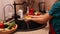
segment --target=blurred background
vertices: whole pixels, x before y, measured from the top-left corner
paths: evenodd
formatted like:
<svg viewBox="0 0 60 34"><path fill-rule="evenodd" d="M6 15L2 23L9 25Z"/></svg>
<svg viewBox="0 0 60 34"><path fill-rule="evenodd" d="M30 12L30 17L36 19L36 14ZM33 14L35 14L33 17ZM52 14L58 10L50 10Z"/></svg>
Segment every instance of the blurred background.
<svg viewBox="0 0 60 34"><path fill-rule="evenodd" d="M54 0L0 0L0 18L1 20L4 20L4 15L5 15L5 17L6 19L11 18L14 15L14 5L13 4L14 4L14 1L15 1L15 3L21 3L21 4L25 3L24 5L18 5L16 6L16 12L18 12L21 8L23 11L26 11L26 9L28 9L27 6L29 6L30 8L33 7L35 11L36 10L37 11L43 10L43 9L48 12L51 8L53 4L55 1ZM44 28L34 31L33 32L31 31L31 32L24 32L24 33L21 32L17 32L15 34L19 33L18 34L21 33L21 34L25 34L26 33L26 34L29 34L30 33L30 34L39 34L40 33L40 34L48 34L49 31L49 29L47 28L46 27L48 27L49 24ZM18 22L18 24L21 24L19 23L20 21ZM34 23L31 26L33 26ZM36 25L39 25L35 23ZM4 12L6 13L4 14ZM9 5L7 6L7 5ZM22 23L22 22L21 23ZM24 23L23 23L24 24ZM40 25L40 24L39 24ZM24 25L25 26L25 25ZM34 25L35 26L35 25ZM40 27L40 26L39 26ZM32 27L33 28L33 27ZM44 32L44 33L43 33Z"/></svg>
<svg viewBox="0 0 60 34"><path fill-rule="evenodd" d="M14 1L16 1L16 3L22 3L24 1L28 2L26 1L28 0L0 0L0 20L1 18L3 21L4 16L3 18L4 14L3 15L4 10L3 9L5 5L9 4L13 5ZM35 6L33 7L37 10L39 10L38 3L41 2L45 2L45 6L46 8L44 9L49 10L54 2L54 0L33 0L35 1L33 6ZM6 11L7 14L10 10L11 11L13 12L13 9L10 8L12 7L8 7L5 9ZM17 6L17 11L21 8L23 7L19 6L21 7Z"/></svg>

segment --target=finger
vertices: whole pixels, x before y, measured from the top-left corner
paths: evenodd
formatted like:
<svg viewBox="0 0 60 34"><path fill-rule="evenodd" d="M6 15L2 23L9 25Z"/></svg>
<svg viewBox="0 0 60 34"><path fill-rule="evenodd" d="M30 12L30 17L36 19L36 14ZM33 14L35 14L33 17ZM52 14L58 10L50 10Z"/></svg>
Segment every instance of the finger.
<svg viewBox="0 0 60 34"><path fill-rule="evenodd" d="M38 16L30 16L33 18L40 18L44 16L42 15Z"/></svg>
<svg viewBox="0 0 60 34"><path fill-rule="evenodd" d="M24 21L27 22L27 20Z"/></svg>
<svg viewBox="0 0 60 34"><path fill-rule="evenodd" d="M25 23L26 22L30 21L30 18L25 19Z"/></svg>

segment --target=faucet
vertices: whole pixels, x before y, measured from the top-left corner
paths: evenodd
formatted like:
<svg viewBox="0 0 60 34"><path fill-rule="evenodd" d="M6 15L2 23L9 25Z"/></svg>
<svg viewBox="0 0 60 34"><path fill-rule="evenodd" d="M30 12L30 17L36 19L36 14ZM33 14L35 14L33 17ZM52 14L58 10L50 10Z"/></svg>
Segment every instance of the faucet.
<svg viewBox="0 0 60 34"><path fill-rule="evenodd" d="M5 10L5 9L7 6L11 6L13 10L13 6L10 4L8 4L3 7L4 13L4 24L6 21Z"/></svg>

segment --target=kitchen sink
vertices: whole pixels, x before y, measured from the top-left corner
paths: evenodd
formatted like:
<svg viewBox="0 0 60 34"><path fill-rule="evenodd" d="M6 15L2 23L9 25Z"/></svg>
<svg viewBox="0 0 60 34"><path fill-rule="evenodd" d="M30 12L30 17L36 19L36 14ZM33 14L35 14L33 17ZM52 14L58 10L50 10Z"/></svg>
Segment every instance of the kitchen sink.
<svg viewBox="0 0 60 34"><path fill-rule="evenodd" d="M47 24L48 23L44 24L40 24L35 22L31 20L27 22L24 21L26 20L21 20L15 19L14 21L14 18L11 18L5 21L8 21L6 22L11 21L9 22L16 21L14 22L18 25L18 29L16 30L21 31L32 31L44 28Z"/></svg>
<svg viewBox="0 0 60 34"><path fill-rule="evenodd" d="M18 29L16 30L21 31L32 31L44 28L47 24L40 24L33 21L30 21L26 23L24 20L13 20L17 23L15 24L18 24Z"/></svg>

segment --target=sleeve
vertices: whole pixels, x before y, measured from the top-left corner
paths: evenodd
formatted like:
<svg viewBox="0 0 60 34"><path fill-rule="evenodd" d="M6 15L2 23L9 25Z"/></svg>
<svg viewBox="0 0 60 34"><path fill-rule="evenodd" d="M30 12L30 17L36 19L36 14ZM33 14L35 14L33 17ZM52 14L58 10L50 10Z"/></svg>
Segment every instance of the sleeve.
<svg viewBox="0 0 60 34"><path fill-rule="evenodd" d="M56 2L52 7L50 11L49 10L49 15L50 15L54 17L60 16L60 2Z"/></svg>

